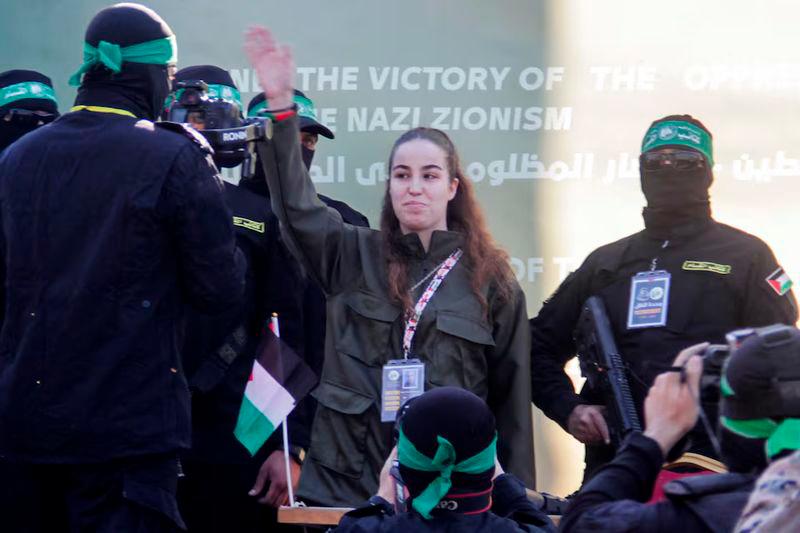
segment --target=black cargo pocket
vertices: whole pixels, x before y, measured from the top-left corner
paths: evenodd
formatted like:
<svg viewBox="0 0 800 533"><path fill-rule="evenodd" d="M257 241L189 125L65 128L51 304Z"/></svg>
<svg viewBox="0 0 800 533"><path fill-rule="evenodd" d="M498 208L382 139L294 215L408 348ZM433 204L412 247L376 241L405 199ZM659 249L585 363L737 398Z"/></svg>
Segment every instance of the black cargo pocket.
<svg viewBox="0 0 800 533"><path fill-rule="evenodd" d="M436 353L429 376L430 383L438 386L449 385L463 387L477 393L485 392L488 371L485 354L487 349L495 345L491 331L483 321L450 312L438 311L436 319L436 326L438 331L444 335L436 340Z"/></svg>
<svg viewBox="0 0 800 533"><path fill-rule="evenodd" d="M342 475L357 479L361 477L365 460L366 442L368 423L368 417L364 414L374 402L373 398L339 385L323 381L311 395L319 402L308 458Z"/></svg>
<svg viewBox="0 0 800 533"><path fill-rule="evenodd" d="M388 359L392 358L395 354L387 354L390 345L391 331L394 322L400 314L400 309L381 297L367 292L360 291L345 295L345 314L337 319L337 329L341 332L337 340L336 348L338 352L352 357L370 366L380 366Z"/></svg>
<svg viewBox="0 0 800 533"><path fill-rule="evenodd" d="M185 530L186 526L179 512L176 496L178 472L178 466L177 459L173 457L148 459L140 464L135 463L127 468L123 475L123 498L136 505L143 507L149 511L146 516L141 516L135 520L144 530L153 531L172 530L176 527Z"/></svg>

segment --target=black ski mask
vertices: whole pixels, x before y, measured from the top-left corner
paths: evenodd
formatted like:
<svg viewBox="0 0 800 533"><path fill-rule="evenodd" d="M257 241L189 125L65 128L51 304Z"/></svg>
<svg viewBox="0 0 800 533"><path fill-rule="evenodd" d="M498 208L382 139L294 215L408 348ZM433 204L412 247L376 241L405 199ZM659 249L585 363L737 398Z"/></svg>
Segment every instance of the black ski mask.
<svg viewBox="0 0 800 533"><path fill-rule="evenodd" d="M129 111L139 118L156 120L159 116L170 90L168 69L168 65L128 62L123 62L120 72L114 73L103 65L95 65L85 73L76 98L76 105L105 106ZM85 35L85 42L96 48L101 40L124 47L174 36L173 32L163 19L151 9L137 4L126 3L115 5L100 11L91 21Z"/></svg>
<svg viewBox="0 0 800 533"><path fill-rule="evenodd" d="M0 74L0 153L7 147L24 135L54 120L59 116L50 78L38 72L27 70L10 70Z"/></svg>
<svg viewBox="0 0 800 533"><path fill-rule="evenodd" d="M431 390L416 398L403 411L399 422L402 432L418 451L430 459L436 456L441 442L440 437L446 439L452 446L455 452L454 462L458 463L482 453L492 444L496 434L495 418L485 402L470 392L454 387L440 387ZM495 467L489 463L486 468L474 473L461 472L456 468L450 476L451 484L447 494L461 494L459 512L478 511L488 506ZM422 471L411 461L405 460L401 443L399 445L399 472L413 499L419 497L441 473L437 471ZM465 498L465 494L470 494L473 498Z"/></svg>
<svg viewBox="0 0 800 533"><path fill-rule="evenodd" d="M650 127L643 141L640 163L641 188L647 200L647 206L642 213L647 227L666 228L674 227L691 221L708 219L710 215L709 189L713 179L712 171L713 161L711 133L699 122L688 115L673 115L655 121Z"/></svg>
<svg viewBox="0 0 800 533"><path fill-rule="evenodd" d="M301 144L302 159L304 163L307 170L310 169L313 159L316 150L312 150Z"/></svg>

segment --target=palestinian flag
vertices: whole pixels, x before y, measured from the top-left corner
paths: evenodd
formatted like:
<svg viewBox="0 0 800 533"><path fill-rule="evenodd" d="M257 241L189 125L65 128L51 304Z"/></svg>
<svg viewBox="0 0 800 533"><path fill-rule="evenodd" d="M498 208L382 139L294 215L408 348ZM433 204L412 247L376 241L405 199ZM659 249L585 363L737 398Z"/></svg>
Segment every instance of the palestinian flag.
<svg viewBox="0 0 800 533"><path fill-rule="evenodd" d="M765 279L770 286L778 295L783 296L790 290L793 285L793 282L785 272L781 266Z"/></svg>
<svg viewBox="0 0 800 533"><path fill-rule="evenodd" d="M288 346L280 341L276 317L274 316L269 329L265 329L263 339L259 345L251 374L245 388L243 399L234 433L235 436L253 456L279 425L283 422L299 401L309 393L317 383L317 376Z"/></svg>

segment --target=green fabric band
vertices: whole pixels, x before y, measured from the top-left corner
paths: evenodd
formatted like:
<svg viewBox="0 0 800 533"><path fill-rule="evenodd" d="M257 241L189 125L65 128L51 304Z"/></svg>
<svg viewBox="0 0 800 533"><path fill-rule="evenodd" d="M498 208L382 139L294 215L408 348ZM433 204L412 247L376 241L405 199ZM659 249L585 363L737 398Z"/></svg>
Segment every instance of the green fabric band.
<svg viewBox="0 0 800 533"><path fill-rule="evenodd" d="M720 391L723 397L730 397L734 396L734 392L729 383L725 375L722 375L720 383Z"/></svg>
<svg viewBox="0 0 800 533"><path fill-rule="evenodd" d="M167 37L124 47L116 44L101 40L96 48L85 41L83 52L84 62L80 67L71 77L69 81L70 85L75 86L80 85L82 75L97 64L102 64L116 74L121 71L123 62L128 62L161 65L166 65L177 62L177 43L174 35Z"/></svg>
<svg viewBox="0 0 800 533"><path fill-rule="evenodd" d="M223 100L230 103L238 105L241 110L243 108L240 93L235 87L219 84L208 84L208 88L207 95L211 98ZM166 100L165 105L165 109L169 108L174 102L179 100L185 89L181 88L169 95Z"/></svg>
<svg viewBox="0 0 800 533"><path fill-rule="evenodd" d="M769 437L766 444L766 449L768 457L773 458L783 451L792 451L800 449L800 419L789 418L783 420Z"/></svg>
<svg viewBox="0 0 800 533"><path fill-rule="evenodd" d="M656 124L647 131L642 142L641 151L643 153L663 146L676 145L685 146L697 150L705 156L710 166L714 165L711 136L701 128L685 121L667 121Z"/></svg>
<svg viewBox="0 0 800 533"><path fill-rule="evenodd" d="M15 101L26 99L47 99L57 103L53 88L41 82L22 82L0 88L0 107L5 106Z"/></svg>
<svg viewBox="0 0 800 533"><path fill-rule="evenodd" d="M309 98L295 94L293 97L293 101L297 108L297 113L299 117L304 117L312 120L318 122L316 111L314 104ZM248 118L258 117L260 112L269 109L267 99L253 106L248 112Z"/></svg>
<svg viewBox="0 0 800 533"><path fill-rule="evenodd" d="M726 417L721 417L722 424L729 430L743 437L754 439L766 439L766 453L769 458L773 458L783 451L792 451L800 449L800 419L790 418L785 419L780 422L767 418L744 420L737 420Z"/></svg>
<svg viewBox="0 0 800 533"><path fill-rule="evenodd" d="M769 438L777 428L778 424L772 419L766 418L743 420L732 419L728 417L722 416L720 418L723 425L729 430L739 435L747 438L760 439Z"/></svg>
<svg viewBox="0 0 800 533"><path fill-rule="evenodd" d="M495 435L491 443L483 450L459 463L455 463L456 453L452 444L445 437L437 436L438 446L434 457L430 458L420 452L404 434L401 427L399 432L398 447L398 460L403 466L416 470L428 472L440 472L439 476L429 484L425 490L413 499L412 507L426 519L432 518L430 513L448 492L452 486L451 473L456 472L472 474L480 474L494 467L496 454L497 435Z"/></svg>

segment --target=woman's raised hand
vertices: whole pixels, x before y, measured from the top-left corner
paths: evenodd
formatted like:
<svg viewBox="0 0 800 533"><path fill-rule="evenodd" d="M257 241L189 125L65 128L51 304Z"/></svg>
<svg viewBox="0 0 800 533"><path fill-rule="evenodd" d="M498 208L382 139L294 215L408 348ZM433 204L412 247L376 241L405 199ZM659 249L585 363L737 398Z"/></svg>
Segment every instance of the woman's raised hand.
<svg viewBox="0 0 800 533"><path fill-rule="evenodd" d="M246 31L244 48L247 56L252 66L256 71L260 83L268 103L268 108L273 110L289 108L293 102L293 96L295 69L292 51L289 46L277 43L269 30L262 26L252 26Z"/></svg>

